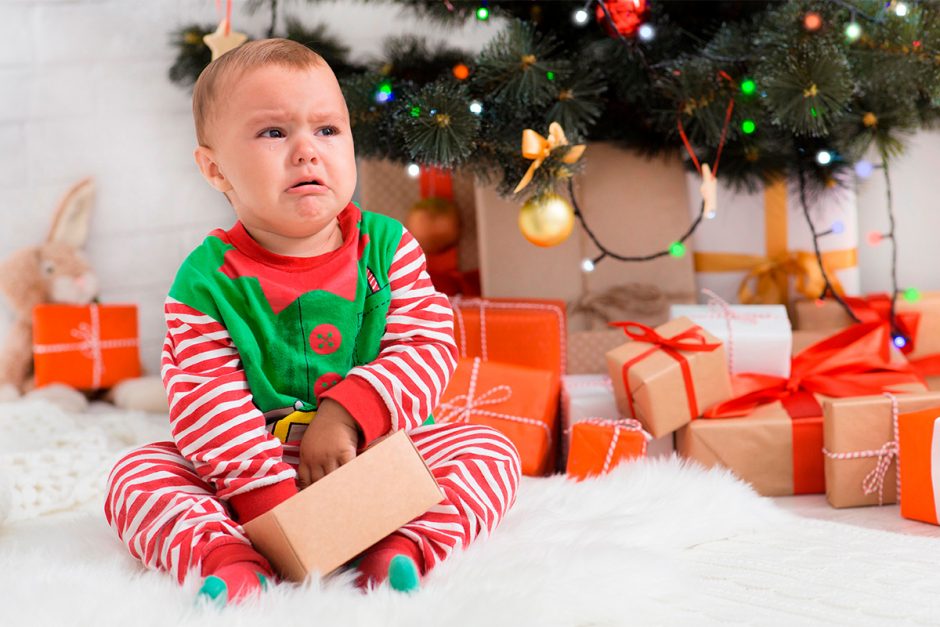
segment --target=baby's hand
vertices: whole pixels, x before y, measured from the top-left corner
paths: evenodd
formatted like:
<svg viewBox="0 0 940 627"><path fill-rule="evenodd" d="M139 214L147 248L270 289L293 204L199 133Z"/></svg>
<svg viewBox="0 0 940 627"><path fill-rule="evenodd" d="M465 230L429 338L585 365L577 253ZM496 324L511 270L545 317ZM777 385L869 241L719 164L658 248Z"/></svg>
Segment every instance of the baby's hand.
<svg viewBox="0 0 940 627"><path fill-rule="evenodd" d="M317 481L342 465L352 460L356 456L359 437L358 424L350 414L337 402L325 398L318 408L317 413L302 437L300 449L300 462L298 467L299 487L302 489Z"/></svg>

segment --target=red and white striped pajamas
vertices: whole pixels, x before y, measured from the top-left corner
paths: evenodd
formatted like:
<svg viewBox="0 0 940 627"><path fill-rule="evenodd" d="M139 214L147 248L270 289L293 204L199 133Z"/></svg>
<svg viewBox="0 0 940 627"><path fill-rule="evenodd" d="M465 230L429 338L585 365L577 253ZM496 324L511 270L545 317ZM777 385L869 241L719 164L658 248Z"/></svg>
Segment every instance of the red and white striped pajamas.
<svg viewBox="0 0 940 627"><path fill-rule="evenodd" d="M227 543L251 546L237 520L251 518L295 492L300 438L282 442L272 434L265 416L255 404L239 351L226 327L213 318L170 297L166 305L167 333L162 360L162 374L170 403L172 442L160 442L139 448L119 461L110 474L104 515L132 554L149 568L170 571L181 582L191 569L198 568L206 554ZM398 531L419 545L427 571L454 551L492 531L515 500L521 465L514 445L500 433L483 425L422 424L436 404L456 365L451 310L445 297L434 290L426 273L424 256L413 237L404 230L388 271L391 301L377 359L349 370L343 381L318 398L335 398L357 418L357 408L385 412L385 431L406 429L446 495L442 502ZM383 433L366 433L368 441Z"/></svg>

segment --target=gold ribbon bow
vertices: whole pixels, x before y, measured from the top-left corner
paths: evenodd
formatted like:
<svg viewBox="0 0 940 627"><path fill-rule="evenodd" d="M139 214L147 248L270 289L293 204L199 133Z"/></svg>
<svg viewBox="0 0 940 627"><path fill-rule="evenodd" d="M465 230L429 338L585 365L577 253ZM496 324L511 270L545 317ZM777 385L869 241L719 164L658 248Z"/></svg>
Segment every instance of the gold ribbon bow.
<svg viewBox="0 0 940 627"><path fill-rule="evenodd" d="M766 255L727 253L694 253L695 271L700 272L730 272L743 270L747 272L739 287L738 298L742 304L786 304L789 299L789 280L791 276L795 277L795 289L808 298L818 298L823 292L825 282L813 251L787 251L787 194L785 181L774 181L765 187L765 227ZM840 294L845 293L834 271L857 266L857 248L822 251L822 261L834 289Z"/></svg>
<svg viewBox="0 0 940 627"><path fill-rule="evenodd" d="M533 177L535 172L549 155L554 148L569 145L561 125L556 122L552 122L549 127L549 135L547 139L531 129L524 129L522 137L522 156L533 161L529 168L514 190L515 194L526 187ZM586 147L582 145L574 145L569 148L562 161L567 164L572 164L580 158Z"/></svg>

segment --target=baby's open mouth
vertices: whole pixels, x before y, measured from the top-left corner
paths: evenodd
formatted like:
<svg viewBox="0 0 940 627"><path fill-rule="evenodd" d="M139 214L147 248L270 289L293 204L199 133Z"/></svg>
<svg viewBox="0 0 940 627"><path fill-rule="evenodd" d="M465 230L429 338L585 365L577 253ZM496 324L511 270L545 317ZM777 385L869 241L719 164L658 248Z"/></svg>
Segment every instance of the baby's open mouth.
<svg viewBox="0 0 940 627"><path fill-rule="evenodd" d="M321 185L320 181L319 181L315 179L311 179L313 180L299 182L291 187L293 188L297 188L308 185Z"/></svg>

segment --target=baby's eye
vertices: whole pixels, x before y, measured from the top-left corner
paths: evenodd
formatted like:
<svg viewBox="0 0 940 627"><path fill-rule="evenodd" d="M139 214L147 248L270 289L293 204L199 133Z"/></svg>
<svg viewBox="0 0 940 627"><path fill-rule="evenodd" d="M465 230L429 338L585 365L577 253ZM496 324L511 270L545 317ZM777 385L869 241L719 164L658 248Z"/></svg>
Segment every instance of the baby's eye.
<svg viewBox="0 0 940 627"><path fill-rule="evenodd" d="M338 134L339 130L336 126L327 126L319 130L319 133L324 134L322 135L330 136Z"/></svg>
<svg viewBox="0 0 940 627"><path fill-rule="evenodd" d="M282 138L286 135L279 129L273 128L271 129L267 129L261 132L259 136L263 137L274 138Z"/></svg>

